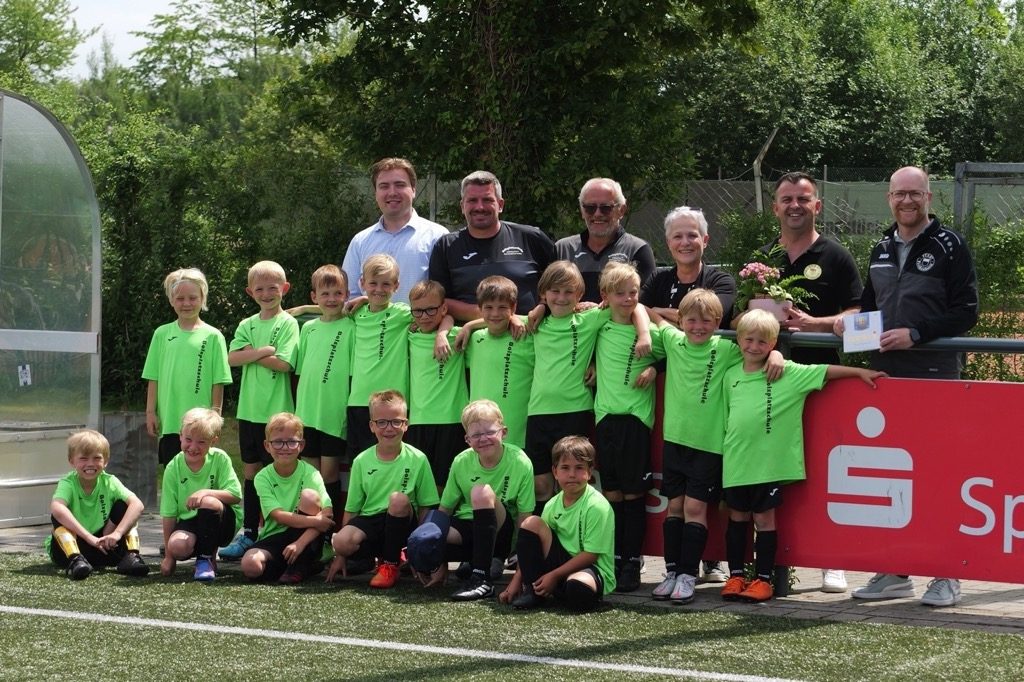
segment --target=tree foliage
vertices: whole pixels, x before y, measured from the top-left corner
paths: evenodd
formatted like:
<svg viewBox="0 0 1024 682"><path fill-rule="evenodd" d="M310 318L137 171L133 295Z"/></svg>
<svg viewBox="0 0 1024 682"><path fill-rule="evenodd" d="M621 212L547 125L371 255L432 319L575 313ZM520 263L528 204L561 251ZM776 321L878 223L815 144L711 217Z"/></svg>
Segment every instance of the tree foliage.
<svg viewBox="0 0 1024 682"><path fill-rule="evenodd" d="M48 79L70 64L75 49L96 30L80 30L72 16L74 9L69 0L0 0L0 73L12 74L23 73L38 78Z"/></svg>

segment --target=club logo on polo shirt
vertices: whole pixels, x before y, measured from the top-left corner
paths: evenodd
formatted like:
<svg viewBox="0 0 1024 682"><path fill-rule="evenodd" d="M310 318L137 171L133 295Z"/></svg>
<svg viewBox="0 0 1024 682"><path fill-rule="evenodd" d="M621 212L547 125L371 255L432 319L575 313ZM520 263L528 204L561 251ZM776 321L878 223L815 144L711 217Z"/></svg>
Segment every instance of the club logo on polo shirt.
<svg viewBox="0 0 1024 682"><path fill-rule="evenodd" d="M921 272L928 272L935 264L935 258L933 254L929 253L925 253L918 257L915 263L916 268Z"/></svg>
<svg viewBox="0 0 1024 682"><path fill-rule="evenodd" d="M502 249L502 255L507 256L520 256L524 255L524 251L521 247L517 246L509 246Z"/></svg>
<svg viewBox="0 0 1024 682"><path fill-rule="evenodd" d="M629 258L626 254L622 253L612 253L608 255L607 261L609 262L630 263Z"/></svg>
<svg viewBox="0 0 1024 682"><path fill-rule="evenodd" d="M821 277L823 272L821 266L817 264L810 264L805 267L803 274L804 278L811 280L815 280Z"/></svg>

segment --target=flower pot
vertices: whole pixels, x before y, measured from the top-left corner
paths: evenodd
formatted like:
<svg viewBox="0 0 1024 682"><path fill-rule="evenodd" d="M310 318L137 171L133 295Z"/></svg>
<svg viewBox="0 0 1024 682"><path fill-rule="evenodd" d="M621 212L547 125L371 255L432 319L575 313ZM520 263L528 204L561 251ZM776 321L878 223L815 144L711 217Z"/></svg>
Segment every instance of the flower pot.
<svg viewBox="0 0 1024 682"><path fill-rule="evenodd" d="M787 320L789 311L792 307L792 302L787 300L783 301L777 301L768 297L763 298L757 298L751 299L748 303L748 310L759 309L765 310L774 315L777 320L781 322Z"/></svg>

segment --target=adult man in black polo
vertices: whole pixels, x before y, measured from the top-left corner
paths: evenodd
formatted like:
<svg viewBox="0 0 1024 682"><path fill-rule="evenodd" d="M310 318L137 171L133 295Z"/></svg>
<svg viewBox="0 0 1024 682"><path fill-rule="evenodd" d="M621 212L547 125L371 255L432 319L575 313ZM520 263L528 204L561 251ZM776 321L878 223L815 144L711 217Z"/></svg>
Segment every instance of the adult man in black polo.
<svg viewBox="0 0 1024 682"><path fill-rule="evenodd" d="M481 317L476 301L476 288L481 280L492 275L505 276L517 284L519 291L517 312L525 314L537 304L537 283L543 270L556 259L554 245L550 238L537 227L503 221L499 218L504 206L500 182L491 172L475 171L464 178L461 185L462 196L461 205L467 227L441 237L435 244L430 257L429 278L438 281L446 288L448 311L456 320L467 321Z"/></svg>
<svg viewBox="0 0 1024 682"><path fill-rule="evenodd" d="M626 200L619 183L609 178L592 178L585 183L579 195L580 212L587 228L578 234L560 239L555 245L558 258L572 262L579 268L585 283L585 291L582 301L601 302L599 282L601 272L608 262L623 262L633 264L639 272L641 284L646 283L656 268L653 251L648 243L642 239L626 232L621 225L621 221L627 210Z"/></svg>

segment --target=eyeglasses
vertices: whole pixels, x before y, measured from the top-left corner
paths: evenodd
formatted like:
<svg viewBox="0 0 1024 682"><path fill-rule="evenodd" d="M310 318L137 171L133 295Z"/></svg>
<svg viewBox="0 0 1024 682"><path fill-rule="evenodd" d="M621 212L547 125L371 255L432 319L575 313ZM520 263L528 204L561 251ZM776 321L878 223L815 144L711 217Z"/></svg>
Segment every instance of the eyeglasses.
<svg viewBox="0 0 1024 682"><path fill-rule="evenodd" d="M466 438L468 442L469 441L478 441L482 439L489 439L497 435L500 431L500 429L496 429L472 434L467 434Z"/></svg>
<svg viewBox="0 0 1024 682"><path fill-rule="evenodd" d="M281 450L285 449L292 450L298 449L304 442L304 439L298 439L294 440L273 440L269 442L274 449Z"/></svg>
<svg viewBox="0 0 1024 682"><path fill-rule="evenodd" d="M392 428L398 429L402 427L407 423L407 419L396 418L394 419L381 419L371 420L378 428L383 429L390 425Z"/></svg>
<svg viewBox="0 0 1024 682"><path fill-rule="evenodd" d="M428 316L434 316L440 309L439 305L434 307L420 308L412 308L410 311L413 317L419 318L425 315Z"/></svg>
<svg viewBox="0 0 1024 682"><path fill-rule="evenodd" d="M580 204L581 207L587 215L593 215L598 211L603 215L610 215L613 210L619 206L618 202L613 204Z"/></svg>
<svg viewBox="0 0 1024 682"><path fill-rule="evenodd" d="M897 201L902 201L908 198L914 201L920 201L926 196L926 192L918 190L907 191L901 190L891 191L888 193L890 197Z"/></svg>

